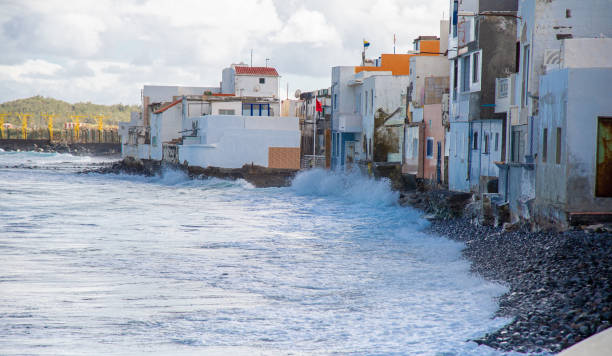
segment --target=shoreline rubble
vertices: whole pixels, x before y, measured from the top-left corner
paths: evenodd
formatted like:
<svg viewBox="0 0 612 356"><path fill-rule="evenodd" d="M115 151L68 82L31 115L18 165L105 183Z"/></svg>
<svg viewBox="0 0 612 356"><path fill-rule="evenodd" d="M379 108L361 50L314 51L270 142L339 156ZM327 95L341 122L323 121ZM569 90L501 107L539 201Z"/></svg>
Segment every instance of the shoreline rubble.
<svg viewBox="0 0 612 356"><path fill-rule="evenodd" d="M424 212L431 224L426 231L465 243L462 255L471 262L471 270L488 280L506 285L510 290L498 299L499 309L494 316L511 317L512 321L500 329L472 341L505 351L530 352L559 352L593 335L609 328L612 323L612 226L598 225L591 228L560 231L549 230L535 231L527 222L511 224L506 224L502 227L483 224L482 216L474 212L474 205L469 194L433 190L404 192L400 195L400 205L410 205Z"/></svg>

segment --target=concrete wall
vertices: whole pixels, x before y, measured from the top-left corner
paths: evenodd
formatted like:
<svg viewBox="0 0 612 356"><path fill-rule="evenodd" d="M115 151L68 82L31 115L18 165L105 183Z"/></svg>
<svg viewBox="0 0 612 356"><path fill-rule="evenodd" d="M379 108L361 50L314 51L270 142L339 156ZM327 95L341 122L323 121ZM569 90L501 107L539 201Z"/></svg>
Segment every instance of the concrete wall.
<svg viewBox="0 0 612 356"><path fill-rule="evenodd" d="M377 110L382 110L386 115L390 115L401 106L401 95L406 89L409 83L409 76L403 75L399 76L387 75L372 75L363 80L363 85L360 85L357 90L361 93L361 98L365 98L365 93L368 92L368 101L367 112L365 112L365 106L362 105L362 121L361 125L362 129L362 135L361 139L366 139L369 146L370 138L373 144L372 155L376 148L376 144L374 135L375 125L375 116L379 114ZM356 147L358 154L356 158L363 160L372 160L374 156L363 153L363 145L358 145L361 147ZM373 93L373 101L371 98Z"/></svg>
<svg viewBox="0 0 612 356"><path fill-rule="evenodd" d="M354 88L348 86L348 82L355 76L355 67L351 66L340 66L332 68L332 85L331 89L332 95L332 130L337 131L339 128L339 116L345 114L354 114L355 104Z"/></svg>
<svg viewBox="0 0 612 356"><path fill-rule="evenodd" d="M451 122L449 133L451 146L449 150L449 189L453 191L462 191L466 192L470 190L468 175L469 139L469 124L466 122Z"/></svg>
<svg viewBox="0 0 612 356"><path fill-rule="evenodd" d="M579 39L567 39L562 41L560 60L560 67L563 68L608 68L612 67L612 38L581 38Z"/></svg>
<svg viewBox="0 0 612 356"><path fill-rule="evenodd" d="M431 157L425 156L424 173L424 177L433 181L436 181L437 177L437 169L438 141L440 144L440 169L441 174L440 179L444 176L444 161L445 139L445 129L442 125L442 105L440 104L424 105L424 119L423 121L425 130L424 135L425 139L429 138L433 138L433 151ZM426 149L427 141L423 142L425 155L426 153Z"/></svg>
<svg viewBox="0 0 612 356"><path fill-rule="evenodd" d="M501 161L501 153L503 148L502 125L502 120L479 120L472 123L471 131L470 152L471 156L470 169L470 186L472 191L487 192L487 183L491 180L499 177L499 170L495 163ZM478 144L476 149L474 149L474 133L478 133ZM486 149L486 140L488 140L488 152Z"/></svg>
<svg viewBox="0 0 612 356"><path fill-rule="evenodd" d="M521 107L519 112L521 124L527 124L529 115L535 115L539 104L534 100L538 96L539 78L546 73L547 68L559 68L559 54L563 41L558 39L556 35L570 35L574 38L581 38L612 37L612 26L610 26L610 15L612 11L612 2L608 0L559 0L555 1L543 0L520 0L518 14L522 19L517 28L517 40L521 42L521 63L518 71L517 84L515 90L519 105L522 101L524 71L529 70L529 79L525 86L527 92L531 93L532 97L526 98L526 105ZM524 50L527 44L530 48L529 69L524 64ZM537 153L538 147L534 143L533 151Z"/></svg>
<svg viewBox="0 0 612 356"><path fill-rule="evenodd" d="M229 67L230 68L225 68L222 72L221 93L226 94L235 94L235 71L233 68Z"/></svg>
<svg viewBox="0 0 612 356"><path fill-rule="evenodd" d="M546 163L543 159L543 151L538 156L536 188L536 203L540 209L539 213L553 219L563 218L563 212L612 212L612 199L595 197L597 141L597 127L598 117L612 117L612 102L609 97L601 93L612 93L612 68L579 68L558 70L541 77L540 92L540 129L539 141L543 142L543 129L548 128L548 138ZM556 163L556 128L561 128L561 163Z"/></svg>
<svg viewBox="0 0 612 356"><path fill-rule="evenodd" d="M156 160L161 160L163 155L163 143L168 142L174 139L177 139L181 137L182 123L182 104L178 104L161 113L152 115L151 120L151 133L150 158Z"/></svg>
<svg viewBox="0 0 612 356"><path fill-rule="evenodd" d="M219 112L220 109L225 110L234 110L234 115L241 115L242 113L242 101L221 101L219 102L211 102L211 114L214 115L220 115Z"/></svg>
<svg viewBox="0 0 612 356"><path fill-rule="evenodd" d="M425 103L425 78L430 77L446 77L449 75L448 68L448 58L440 56L415 56L410 59L410 74L409 78L412 85L412 98L411 102L414 107L422 107Z"/></svg>
<svg viewBox="0 0 612 356"><path fill-rule="evenodd" d="M270 166L268 160L271 147L286 148L300 148L300 135L298 117L273 117L267 118L215 115L197 118L189 118L184 125L191 127L191 122L197 122L199 129L200 143L185 143L179 147L179 159L181 163L186 162L190 165L205 167L211 166L226 168L238 168L251 163L266 167Z"/></svg>
<svg viewBox="0 0 612 356"><path fill-rule="evenodd" d="M235 75L235 94L239 96L260 97L269 97L278 98L278 77L259 75ZM262 77L266 82L262 84L258 82Z"/></svg>
<svg viewBox="0 0 612 356"><path fill-rule="evenodd" d="M157 103L168 102L172 101L174 96L191 95L202 95L204 92L209 91L213 93L220 93L220 87L196 87L174 86L165 86L149 85L145 85L143 89L143 96L149 97L149 103Z"/></svg>

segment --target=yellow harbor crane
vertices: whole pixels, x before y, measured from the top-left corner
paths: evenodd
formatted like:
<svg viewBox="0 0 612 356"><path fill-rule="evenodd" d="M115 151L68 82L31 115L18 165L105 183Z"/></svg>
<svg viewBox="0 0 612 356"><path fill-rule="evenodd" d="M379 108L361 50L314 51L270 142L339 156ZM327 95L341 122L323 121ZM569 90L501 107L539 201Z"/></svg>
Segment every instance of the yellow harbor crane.
<svg viewBox="0 0 612 356"><path fill-rule="evenodd" d="M88 116L84 115L71 115L70 118L75 122L74 131L75 140L77 141L79 140L80 132L80 120L81 118L85 118Z"/></svg>
<svg viewBox="0 0 612 356"><path fill-rule="evenodd" d="M4 139L5 137L4 131L5 129L4 125L5 123L5 118L11 116L11 114L9 113L0 113L0 139Z"/></svg>
<svg viewBox="0 0 612 356"><path fill-rule="evenodd" d="M52 141L53 139L53 119L58 116L55 114L41 113L41 117L42 117L46 118L48 126L49 134L49 140Z"/></svg>
<svg viewBox="0 0 612 356"><path fill-rule="evenodd" d="M106 117L107 116L101 114L96 116L95 115L96 122L97 120L99 135L99 139L100 143L102 141L103 129L103 121Z"/></svg>
<svg viewBox="0 0 612 356"><path fill-rule="evenodd" d="M22 139L26 140L27 139L28 129L27 122L28 124L28 118L32 117L34 115L32 114L19 112L15 114L20 118L21 122Z"/></svg>

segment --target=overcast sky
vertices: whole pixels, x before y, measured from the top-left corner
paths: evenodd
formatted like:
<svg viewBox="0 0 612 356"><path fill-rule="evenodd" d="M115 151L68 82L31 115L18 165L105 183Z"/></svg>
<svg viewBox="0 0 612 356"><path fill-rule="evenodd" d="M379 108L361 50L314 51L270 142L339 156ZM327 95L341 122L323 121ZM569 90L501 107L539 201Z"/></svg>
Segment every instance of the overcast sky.
<svg viewBox="0 0 612 356"><path fill-rule="evenodd" d="M371 58L393 51L393 33L397 36L397 54L412 49L412 40L419 35L439 35L439 23L444 13L448 16L448 0L221 0L149 0L122 1L108 0L81 1L63 0L0 0L0 102L38 95L48 96L70 102L87 101L103 104L140 104L140 88L146 84L200 86L218 86L222 69L233 63L248 62L253 48L253 66L264 66L266 57L270 59L268 64L277 68L281 77L281 96L285 98L287 82L291 97L296 89L309 90L330 86L331 66L360 64L363 37L372 43L366 54Z"/></svg>

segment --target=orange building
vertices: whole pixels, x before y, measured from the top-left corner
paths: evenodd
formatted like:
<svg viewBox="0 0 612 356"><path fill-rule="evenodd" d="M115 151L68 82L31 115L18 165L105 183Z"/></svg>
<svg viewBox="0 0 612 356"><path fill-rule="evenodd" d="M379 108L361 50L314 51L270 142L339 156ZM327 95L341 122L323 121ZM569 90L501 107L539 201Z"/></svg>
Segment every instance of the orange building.
<svg viewBox="0 0 612 356"><path fill-rule="evenodd" d="M415 48L414 53L402 54L382 54L380 59L381 61L381 66L355 66L355 74L364 71L391 71L393 75L410 75L410 58L414 56L440 56L440 38L433 36L421 36L414 40Z"/></svg>

